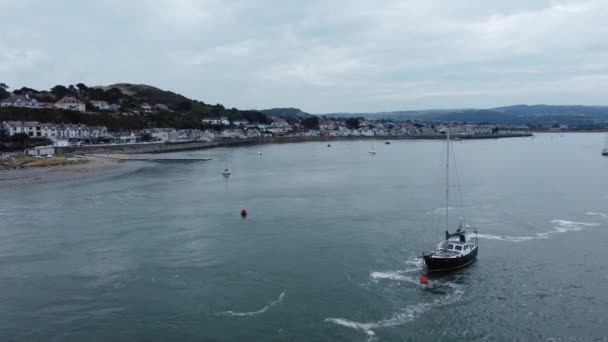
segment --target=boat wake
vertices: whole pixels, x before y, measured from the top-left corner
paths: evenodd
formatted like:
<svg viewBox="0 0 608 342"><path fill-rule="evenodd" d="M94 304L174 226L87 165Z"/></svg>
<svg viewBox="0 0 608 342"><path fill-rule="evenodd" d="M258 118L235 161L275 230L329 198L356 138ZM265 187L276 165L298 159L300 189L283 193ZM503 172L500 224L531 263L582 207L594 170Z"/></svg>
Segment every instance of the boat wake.
<svg viewBox="0 0 608 342"><path fill-rule="evenodd" d="M256 311L246 312L225 311L225 312L216 313L216 315L220 316L241 317L247 317L256 316L261 314L265 312L272 307L280 303L284 300L286 293L287 292L282 292L276 300L270 303L259 310Z"/></svg>
<svg viewBox="0 0 608 342"><path fill-rule="evenodd" d="M446 211L446 207L440 207L436 208L428 213L441 214L439 215L444 215ZM458 208L452 207L447 207L448 211L453 211L457 209Z"/></svg>
<svg viewBox="0 0 608 342"><path fill-rule="evenodd" d="M515 242L520 242L539 239L547 239L552 235L558 233L563 233L575 231L580 231L587 227L599 226L599 223L591 223L562 220L551 220L552 224L554 225L554 229L550 231L538 233L530 236L509 236L486 234L478 234L477 237L481 239L506 241ZM604 215L599 213L586 213L589 215Z"/></svg>
<svg viewBox="0 0 608 342"><path fill-rule="evenodd" d="M424 268L424 263L422 259L415 257L410 260L405 261L407 265L412 267L404 270L384 271L377 271L371 272L369 277L371 281L367 283L357 285L363 286L367 286L373 283L377 284L381 280L391 280L403 282L412 283L417 285L418 283L415 277L410 276L406 275L409 274L422 271Z"/></svg>
<svg viewBox="0 0 608 342"><path fill-rule="evenodd" d="M608 218L608 214L604 213L591 212L587 212L586 215L595 216L599 216L604 218Z"/></svg>
<svg viewBox="0 0 608 342"><path fill-rule="evenodd" d="M420 269L413 269L409 270L397 271L375 272L371 272L370 277L373 281L384 280L392 280L411 283L418 285L418 281L413 277L405 275L405 274L413 272L420 271Z"/></svg>
<svg viewBox="0 0 608 342"><path fill-rule="evenodd" d="M331 323L353 329L366 334L369 338L368 340L375 340L375 329L398 326L406 324L416 319L423 314L435 308L452 304L460 300L464 292L461 287L451 283L445 283L444 285L452 289L452 291L446 295L434 300L430 302L414 304L406 307L388 318L379 321L366 323L353 321L343 318L326 318L325 322Z"/></svg>

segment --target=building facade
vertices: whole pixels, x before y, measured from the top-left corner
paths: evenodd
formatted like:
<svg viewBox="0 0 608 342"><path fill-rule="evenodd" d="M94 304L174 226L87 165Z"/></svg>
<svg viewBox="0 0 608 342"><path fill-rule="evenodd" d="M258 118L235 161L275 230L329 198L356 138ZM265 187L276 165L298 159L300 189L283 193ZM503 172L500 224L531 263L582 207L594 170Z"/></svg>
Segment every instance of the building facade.
<svg viewBox="0 0 608 342"><path fill-rule="evenodd" d="M85 104L81 101L73 97L69 96L66 96L61 99L54 104L55 108L85 112L86 108Z"/></svg>
<svg viewBox="0 0 608 342"><path fill-rule="evenodd" d="M29 108L39 108L39 104L37 100L29 96L31 95L25 94L27 95L13 95L7 98L0 101L0 107L8 107Z"/></svg>

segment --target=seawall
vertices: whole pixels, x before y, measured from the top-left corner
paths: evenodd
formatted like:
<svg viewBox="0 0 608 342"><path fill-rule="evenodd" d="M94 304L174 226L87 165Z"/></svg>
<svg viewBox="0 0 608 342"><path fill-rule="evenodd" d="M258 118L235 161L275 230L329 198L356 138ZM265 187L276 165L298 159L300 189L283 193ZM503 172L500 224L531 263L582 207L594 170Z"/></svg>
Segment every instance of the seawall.
<svg viewBox="0 0 608 342"><path fill-rule="evenodd" d="M430 135L426 136L391 136L371 137L359 136L337 137L269 137L260 139L256 138L240 139L231 139L209 142L160 143L143 143L116 145L111 144L105 145L90 145L75 147L56 147L57 153L81 153L85 154L94 153L105 153L109 152L120 153L162 153L206 149L210 148L266 144L310 142L346 141L355 140L368 140L375 139L380 141L389 140L440 140L445 139L444 136L436 135ZM528 137L533 135L530 133L506 133L495 135L490 134L484 135L468 135L457 136L461 139L471 140L474 139L491 139L521 137Z"/></svg>

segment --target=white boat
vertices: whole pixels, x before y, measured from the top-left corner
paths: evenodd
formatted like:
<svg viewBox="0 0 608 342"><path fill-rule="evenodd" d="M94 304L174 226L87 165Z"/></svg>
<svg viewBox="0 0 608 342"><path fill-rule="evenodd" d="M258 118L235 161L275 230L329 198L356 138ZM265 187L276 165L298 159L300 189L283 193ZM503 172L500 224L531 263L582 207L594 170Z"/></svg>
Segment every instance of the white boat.
<svg viewBox="0 0 608 342"><path fill-rule="evenodd" d="M226 152L225 159L225 167L223 171L222 170L222 175L226 177L230 176L231 174L231 172L229 168L228 167L228 156Z"/></svg>
<svg viewBox="0 0 608 342"><path fill-rule="evenodd" d="M258 139L258 145L260 145L260 149L258 149L257 154L257 155L262 156L263 154L262 149L261 151L262 138L261 134Z"/></svg>
<svg viewBox="0 0 608 342"><path fill-rule="evenodd" d="M437 272L454 270L468 266L476 259L478 252L478 248L477 229L469 227L468 225L463 225L462 219L455 233L449 233L449 200L450 150L450 139L449 128L446 131L446 143L447 147L446 160L446 196L445 203L446 207L445 212L445 240L440 243L435 250L423 253L423 258L428 272ZM466 229L474 229L475 237L467 240Z"/></svg>
<svg viewBox="0 0 608 342"><path fill-rule="evenodd" d="M605 143L605 147L602 152L602 156L608 156L608 131L606 132Z"/></svg>
<svg viewBox="0 0 608 342"><path fill-rule="evenodd" d="M374 139L372 139L372 145L370 151L369 149L369 154L374 155L376 154L376 152L374 148Z"/></svg>

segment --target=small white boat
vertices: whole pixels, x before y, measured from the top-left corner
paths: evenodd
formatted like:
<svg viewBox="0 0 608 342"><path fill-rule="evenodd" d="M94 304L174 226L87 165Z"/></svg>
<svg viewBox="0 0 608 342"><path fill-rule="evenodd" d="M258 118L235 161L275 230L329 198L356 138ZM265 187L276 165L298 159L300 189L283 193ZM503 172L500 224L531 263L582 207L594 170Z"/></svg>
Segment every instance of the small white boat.
<svg viewBox="0 0 608 342"><path fill-rule="evenodd" d="M223 176L227 177L231 175L231 172L229 168L228 167L228 155L226 152L225 159L225 167L222 173Z"/></svg>
<svg viewBox="0 0 608 342"><path fill-rule="evenodd" d="M263 156L263 152L261 151L257 151L257 154L261 156L262 154Z"/></svg>
<svg viewBox="0 0 608 342"><path fill-rule="evenodd" d="M373 155L377 154L376 153L374 146L374 139L372 139L371 149L369 150L369 154Z"/></svg>

